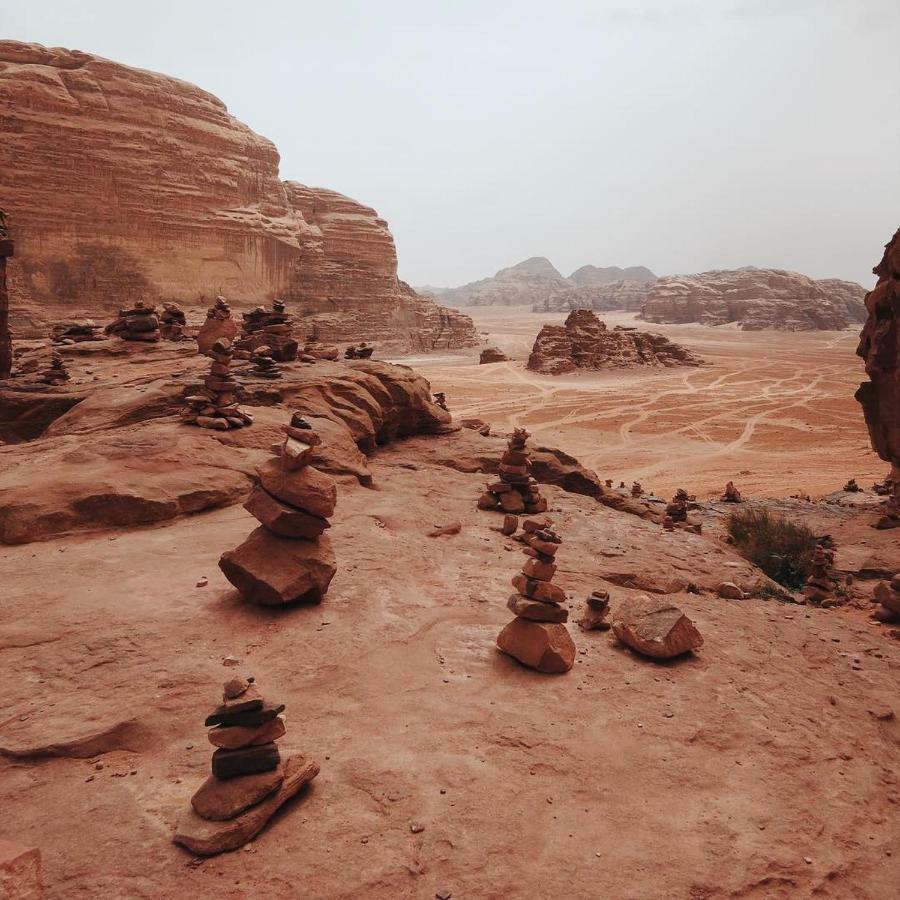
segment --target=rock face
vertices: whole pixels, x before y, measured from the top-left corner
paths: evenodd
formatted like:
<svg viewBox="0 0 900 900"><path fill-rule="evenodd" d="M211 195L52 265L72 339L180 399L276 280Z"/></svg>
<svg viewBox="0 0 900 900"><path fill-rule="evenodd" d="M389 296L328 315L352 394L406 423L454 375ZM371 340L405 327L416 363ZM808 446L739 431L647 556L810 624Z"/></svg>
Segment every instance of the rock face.
<svg viewBox="0 0 900 900"><path fill-rule="evenodd" d="M331 338L393 340L418 349L477 344L471 320L420 297L397 279L395 245L387 225L374 210L335 192L279 180L279 155L274 145L231 116L221 101L193 85L159 74L136 69L81 52L3 40L0 44L0 116L4 125L0 154L6 210L16 223L17 263L9 268L18 314L12 323L20 330L49 316L70 316L73 308L114 309L139 300L173 299L188 304L206 303L219 294L248 307L282 296L307 317L328 313L322 325Z"/></svg>
<svg viewBox="0 0 900 900"><path fill-rule="evenodd" d="M534 311L550 311L582 308L597 309L639 308L647 288L655 279L655 275L643 266L629 268L582 266L567 279L545 257L533 257L514 266L501 270L494 276L458 287L436 291L442 301L460 305L483 306L504 306L531 305Z"/></svg>
<svg viewBox="0 0 900 900"><path fill-rule="evenodd" d="M6 378L10 375L13 357L11 335L9 325L9 296L7 286L7 260L14 254L14 244L9 235L6 223L6 218L4 210L0 209L0 378Z"/></svg>
<svg viewBox="0 0 900 900"><path fill-rule="evenodd" d="M568 316L563 326L545 325L537 335L527 367L532 370L545 374L560 375L580 368L589 369L619 368L643 365L656 366L697 366L702 361L684 348L659 335L618 328L611 331L589 310L575 310Z"/></svg>
<svg viewBox="0 0 900 900"><path fill-rule="evenodd" d="M745 330L774 329L792 331L817 330L840 330L865 319L864 290L860 285L836 279L814 280L802 274L782 270L748 267L734 270L716 270L693 275L670 276L659 279L648 293L640 316L647 321L659 323L698 323L706 325L720 325L736 322Z"/></svg>
<svg viewBox="0 0 900 900"><path fill-rule="evenodd" d="M892 494L889 498L885 516L879 525L883 527L900 527L900 228L886 246L882 261L872 270L878 279L876 287L866 295L865 306L868 314L857 351L858 355L863 358L869 381L863 383L855 395L862 406L872 445L879 457L891 465Z"/></svg>

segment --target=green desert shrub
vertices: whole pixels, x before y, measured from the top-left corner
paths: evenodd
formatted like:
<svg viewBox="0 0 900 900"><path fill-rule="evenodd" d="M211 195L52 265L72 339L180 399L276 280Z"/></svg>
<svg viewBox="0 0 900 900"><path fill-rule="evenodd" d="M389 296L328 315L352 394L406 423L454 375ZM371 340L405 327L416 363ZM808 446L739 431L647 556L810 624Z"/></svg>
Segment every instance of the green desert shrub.
<svg viewBox="0 0 900 900"><path fill-rule="evenodd" d="M735 512L728 518L728 529L737 552L756 565L772 579L790 590L799 590L811 572L811 562L817 539L811 530L765 510L751 508Z"/></svg>

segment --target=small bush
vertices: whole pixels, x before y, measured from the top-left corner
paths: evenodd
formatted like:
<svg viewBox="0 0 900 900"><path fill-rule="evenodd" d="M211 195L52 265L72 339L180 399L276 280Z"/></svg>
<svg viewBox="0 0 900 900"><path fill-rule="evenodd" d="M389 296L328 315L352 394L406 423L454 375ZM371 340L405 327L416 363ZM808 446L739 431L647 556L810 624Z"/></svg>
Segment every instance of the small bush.
<svg viewBox="0 0 900 900"><path fill-rule="evenodd" d="M748 509L732 513L728 520L728 529L737 551L775 581L791 590L799 590L811 572L811 562L817 538L810 529L762 509Z"/></svg>

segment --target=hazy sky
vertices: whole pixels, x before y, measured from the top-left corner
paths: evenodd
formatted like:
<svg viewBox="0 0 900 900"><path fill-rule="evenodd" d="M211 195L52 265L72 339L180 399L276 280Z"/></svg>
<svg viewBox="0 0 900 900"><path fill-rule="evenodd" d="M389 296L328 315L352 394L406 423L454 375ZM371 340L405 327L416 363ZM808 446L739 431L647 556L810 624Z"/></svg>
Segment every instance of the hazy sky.
<svg viewBox="0 0 900 900"><path fill-rule="evenodd" d="M398 245L401 276L416 284L457 285L534 255L547 256L566 275L579 265L646 265L661 274L757 264L872 282L870 271L900 220L900 3L895 0L583 0L443 0L294 0L259 0L255 3L199 0L1 0L0 36L83 50L185 79L219 96L236 116L275 142L282 155L281 176L338 190L377 208L390 223Z"/></svg>

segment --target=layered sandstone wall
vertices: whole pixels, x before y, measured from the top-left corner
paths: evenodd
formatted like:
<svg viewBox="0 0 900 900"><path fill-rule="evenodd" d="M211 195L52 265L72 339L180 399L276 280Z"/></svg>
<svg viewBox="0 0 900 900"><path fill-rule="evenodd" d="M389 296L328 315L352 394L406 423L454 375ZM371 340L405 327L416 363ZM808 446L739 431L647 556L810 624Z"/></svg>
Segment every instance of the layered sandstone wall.
<svg viewBox="0 0 900 900"><path fill-rule="evenodd" d="M694 322L714 326L736 322L745 330L776 329L790 331L813 330L839 330L865 320L864 288L857 284L837 279L814 280L802 274L782 270L747 267L735 270L717 270L691 275L668 276L659 279L650 290L642 307L641 318L654 323L682 324Z"/></svg>
<svg viewBox="0 0 900 900"><path fill-rule="evenodd" d="M168 76L136 69L77 51L0 41L0 194L15 226L18 253L11 274L18 328L71 312L112 310L137 300L173 299L192 306L224 293L236 306L260 304L280 295L298 302L304 314L336 315L335 338L393 340L419 347L440 336L418 332L442 317L438 308L422 319L422 302L398 281L394 243L386 222L373 210L335 192L279 180L277 148L230 115L222 101L199 88ZM456 321L461 346L478 343L473 325Z"/></svg>

